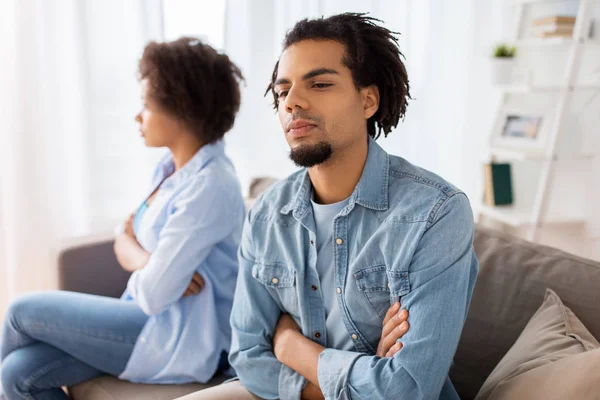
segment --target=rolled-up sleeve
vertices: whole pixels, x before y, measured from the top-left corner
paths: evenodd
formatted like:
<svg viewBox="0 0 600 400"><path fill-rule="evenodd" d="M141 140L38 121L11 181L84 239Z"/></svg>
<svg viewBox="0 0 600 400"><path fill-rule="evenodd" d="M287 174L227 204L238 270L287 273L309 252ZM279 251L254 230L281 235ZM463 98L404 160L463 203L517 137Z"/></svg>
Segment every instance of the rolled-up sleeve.
<svg viewBox="0 0 600 400"><path fill-rule="evenodd" d="M326 399L393 399L427 400L438 399L446 378L460 338L478 271L478 265L473 248L473 216L468 200L463 193L458 192L447 198L432 214L431 223L426 229L417 246L409 267L410 292L401 298L402 306L410 312L410 330L402 337L403 349L390 359L353 352L331 349L324 350L319 357L318 370L319 383Z"/></svg>
<svg viewBox="0 0 600 400"><path fill-rule="evenodd" d="M145 267L134 272L130 278L127 287L129 293L142 310L149 315L158 314L181 298L192 279L193 275L210 253L216 244L221 241L231 233L242 216L232 196L216 182L208 179L190 186L180 193L175 199L169 216L158 237L157 248L152 253Z"/></svg>
<svg viewBox="0 0 600 400"><path fill-rule="evenodd" d="M239 254L239 271L232 312L230 319L232 330L232 343L229 360L236 371L238 377L246 388L254 394L264 399L279 399L279 381L282 365L274 355L272 344L273 334L281 313L280 308L265 287L252 276L252 270L254 257L250 232L251 224L250 211L245 222Z"/></svg>

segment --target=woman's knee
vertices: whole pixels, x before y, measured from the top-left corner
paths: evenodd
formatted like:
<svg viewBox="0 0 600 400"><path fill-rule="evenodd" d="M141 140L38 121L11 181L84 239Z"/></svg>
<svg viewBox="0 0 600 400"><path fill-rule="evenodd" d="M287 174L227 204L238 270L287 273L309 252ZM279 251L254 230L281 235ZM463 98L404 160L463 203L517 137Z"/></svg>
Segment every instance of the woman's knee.
<svg viewBox="0 0 600 400"><path fill-rule="evenodd" d="M73 365L73 359L59 350L53 347L43 343L36 343L18 348L9 353L2 361L0 373L0 377L4 391L14 394L10 398L30 398L26 394L61 386L55 383L57 382L55 372Z"/></svg>
<svg viewBox="0 0 600 400"><path fill-rule="evenodd" d="M41 322L40 320L47 317L52 313L48 306L49 298L52 294L51 292L39 292L37 293L31 293L22 295L13 300L10 304L5 315L5 325L9 325L14 329L19 331L30 322Z"/></svg>
<svg viewBox="0 0 600 400"><path fill-rule="evenodd" d="M18 397L24 397L24 394L30 392L30 387L27 386L32 367L31 360L27 353L19 349L8 354L2 361L0 372L0 379L5 393L9 393L12 394L11 398Z"/></svg>

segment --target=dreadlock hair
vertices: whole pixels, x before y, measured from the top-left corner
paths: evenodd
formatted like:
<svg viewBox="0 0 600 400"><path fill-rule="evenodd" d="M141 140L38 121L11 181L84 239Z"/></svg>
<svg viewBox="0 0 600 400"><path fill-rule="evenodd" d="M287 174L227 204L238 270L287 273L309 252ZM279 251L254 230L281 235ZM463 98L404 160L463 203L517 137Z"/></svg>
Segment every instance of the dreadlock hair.
<svg viewBox="0 0 600 400"><path fill-rule="evenodd" d="M380 102L378 110L367 122L367 133L375 139L380 137L382 130L386 138L392 128L396 127L400 119L404 117L410 96L407 72L401 57L405 58L398 48L397 32L393 32L377 24L380 20L369 16L365 13L345 13L325 18L301 20L287 33L283 42L283 51L295 43L305 40L333 40L345 45L346 53L341 62L351 70L353 80L357 90L375 84L379 90ZM271 81L264 95L271 92L274 100L273 105L276 110L280 106L274 86L277 76L279 60L273 69Z"/></svg>

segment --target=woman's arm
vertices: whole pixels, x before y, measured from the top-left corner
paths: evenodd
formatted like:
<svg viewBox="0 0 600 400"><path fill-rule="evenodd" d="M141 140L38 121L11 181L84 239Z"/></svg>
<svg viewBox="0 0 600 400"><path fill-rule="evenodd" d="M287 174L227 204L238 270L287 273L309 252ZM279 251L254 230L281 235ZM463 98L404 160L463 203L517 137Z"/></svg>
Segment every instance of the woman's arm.
<svg viewBox="0 0 600 400"><path fill-rule="evenodd" d="M182 298L187 292L196 272L203 276L203 271L198 270L217 244L237 229L243 220L243 208L229 188L220 184L214 177L192 183L178 194L178 198L174 200L165 223L160 230L156 247L143 268L135 270L128 282L128 292L142 310L149 315L156 315Z"/></svg>
<svg viewBox="0 0 600 400"><path fill-rule="evenodd" d="M115 254L118 261L122 268L129 272L133 272L144 267L148 262L151 254L143 249L134 237L127 233L118 234L115 239L114 248Z"/></svg>
<svg viewBox="0 0 600 400"><path fill-rule="evenodd" d="M118 234L115 239L114 250L118 261L124 270L129 272L133 272L146 266L149 261L151 254L143 249L135 237L133 229L133 213L129 219L125 221L123 225L124 229L124 233ZM199 294L205 284L204 279L197 273L195 273L188 287L183 295L184 297Z"/></svg>

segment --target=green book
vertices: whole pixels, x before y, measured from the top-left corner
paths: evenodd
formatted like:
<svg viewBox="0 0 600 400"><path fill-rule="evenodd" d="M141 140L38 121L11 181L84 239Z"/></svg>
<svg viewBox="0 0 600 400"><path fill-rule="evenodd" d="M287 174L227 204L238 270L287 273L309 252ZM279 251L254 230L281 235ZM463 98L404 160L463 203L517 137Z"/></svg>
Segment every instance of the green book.
<svg viewBox="0 0 600 400"><path fill-rule="evenodd" d="M484 199L486 204L492 206L505 205L509 205L513 204L513 199L511 175L511 165L507 163L489 163L484 166L485 172L485 188Z"/></svg>

